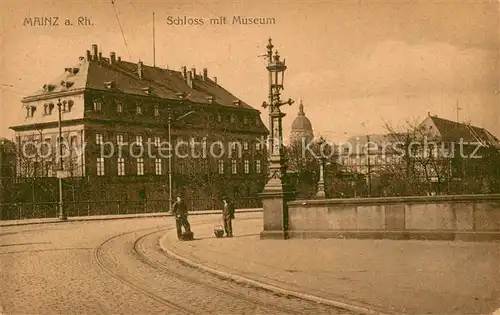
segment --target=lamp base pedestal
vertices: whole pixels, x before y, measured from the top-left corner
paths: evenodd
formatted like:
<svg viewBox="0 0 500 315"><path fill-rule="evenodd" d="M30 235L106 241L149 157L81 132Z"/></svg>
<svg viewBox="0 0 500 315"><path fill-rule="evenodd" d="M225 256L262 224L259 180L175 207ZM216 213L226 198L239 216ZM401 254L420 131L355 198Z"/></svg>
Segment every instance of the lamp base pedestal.
<svg viewBox="0 0 500 315"><path fill-rule="evenodd" d="M279 187L282 189L264 190L264 192L259 195L262 200L263 210L263 230L260 234L260 239L288 239L288 207L287 202L292 200L294 194L289 189L289 187Z"/></svg>

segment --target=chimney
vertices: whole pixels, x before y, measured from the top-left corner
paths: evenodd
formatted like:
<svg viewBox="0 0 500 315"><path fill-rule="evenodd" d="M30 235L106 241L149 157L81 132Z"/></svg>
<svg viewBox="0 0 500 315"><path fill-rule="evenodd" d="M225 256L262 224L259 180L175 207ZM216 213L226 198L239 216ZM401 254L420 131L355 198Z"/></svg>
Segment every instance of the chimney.
<svg viewBox="0 0 500 315"><path fill-rule="evenodd" d="M196 68L193 67L191 70L192 72L192 78L195 79L196 77Z"/></svg>
<svg viewBox="0 0 500 315"><path fill-rule="evenodd" d="M138 63L137 72L140 79L142 79L143 75L143 65L142 61L139 61Z"/></svg>
<svg viewBox="0 0 500 315"><path fill-rule="evenodd" d="M182 69L182 76L184 80L187 80L187 70L185 66L183 66Z"/></svg>
<svg viewBox="0 0 500 315"><path fill-rule="evenodd" d="M90 50L86 50L86 60L89 61L91 60L91 54Z"/></svg>
<svg viewBox="0 0 500 315"><path fill-rule="evenodd" d="M110 64L115 64L116 62L116 54L115 52L111 52L110 55Z"/></svg>
<svg viewBox="0 0 500 315"><path fill-rule="evenodd" d="M193 86L193 75L192 71L188 71L187 76L187 83L190 87L192 90Z"/></svg>
<svg viewBox="0 0 500 315"><path fill-rule="evenodd" d="M216 85L217 83L217 77L214 77L214 80L213 80Z"/></svg>
<svg viewBox="0 0 500 315"><path fill-rule="evenodd" d="M208 76L208 72L207 68L203 68L203 81L207 81L206 80Z"/></svg>
<svg viewBox="0 0 500 315"><path fill-rule="evenodd" d="M117 61L120 62L121 62L121 56L118 56Z"/></svg>
<svg viewBox="0 0 500 315"><path fill-rule="evenodd" d="M102 52L99 52L98 55L98 61L101 61L102 59Z"/></svg>
<svg viewBox="0 0 500 315"><path fill-rule="evenodd" d="M92 58L93 60L97 60L98 56L98 46L95 44L93 44L92 47Z"/></svg>

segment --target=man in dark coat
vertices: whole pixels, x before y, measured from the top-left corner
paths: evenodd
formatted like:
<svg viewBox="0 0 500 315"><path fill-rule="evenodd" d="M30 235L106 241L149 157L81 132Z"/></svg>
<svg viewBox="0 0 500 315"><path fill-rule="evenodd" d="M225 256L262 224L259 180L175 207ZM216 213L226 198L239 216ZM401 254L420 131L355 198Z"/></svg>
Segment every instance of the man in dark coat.
<svg viewBox="0 0 500 315"><path fill-rule="evenodd" d="M188 221L188 212L187 207L184 201L181 196L177 196L177 200L174 204L173 207L172 212L176 219L177 233L178 238L182 240L182 231L181 226L183 226L185 230L185 232L189 232L191 231L189 222Z"/></svg>
<svg viewBox="0 0 500 315"><path fill-rule="evenodd" d="M223 205L222 215L224 224L224 228L227 237L233 237L232 224L232 220L236 217L234 216L235 212L235 208L232 202L230 202L228 198L225 196L221 199L223 199L224 207Z"/></svg>

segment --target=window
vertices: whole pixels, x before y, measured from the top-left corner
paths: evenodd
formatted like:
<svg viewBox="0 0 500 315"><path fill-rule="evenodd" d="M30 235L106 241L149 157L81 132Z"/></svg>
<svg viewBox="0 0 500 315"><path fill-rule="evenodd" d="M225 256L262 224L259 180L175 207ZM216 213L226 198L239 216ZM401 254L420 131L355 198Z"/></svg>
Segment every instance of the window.
<svg viewBox="0 0 500 315"><path fill-rule="evenodd" d="M160 143L161 141L160 137L156 136L154 138L154 143L156 147L160 147Z"/></svg>
<svg viewBox="0 0 500 315"><path fill-rule="evenodd" d="M249 174L250 167L249 162L249 160L244 160L244 172L245 174Z"/></svg>
<svg viewBox="0 0 500 315"><path fill-rule="evenodd" d="M255 144L255 147L256 151L260 151L261 149L261 144L260 140L257 140Z"/></svg>
<svg viewBox="0 0 500 315"><path fill-rule="evenodd" d="M138 135L140 136L136 136L136 143L137 145L142 146L143 142L142 140L143 140L142 136Z"/></svg>
<svg viewBox="0 0 500 315"><path fill-rule="evenodd" d="M260 174L261 172L261 160L256 160L256 173Z"/></svg>
<svg viewBox="0 0 500 315"><path fill-rule="evenodd" d="M248 117L246 116L244 116L243 122L244 124L248 124Z"/></svg>
<svg viewBox="0 0 500 315"><path fill-rule="evenodd" d="M117 103L117 113L122 113L123 111L123 104L119 103Z"/></svg>
<svg viewBox="0 0 500 315"><path fill-rule="evenodd" d="M117 171L118 169L118 175L121 176L125 175L125 162L123 157L119 157L118 160L118 166Z"/></svg>
<svg viewBox="0 0 500 315"><path fill-rule="evenodd" d="M136 107L136 114L142 114L142 108L140 104L137 104Z"/></svg>
<svg viewBox="0 0 500 315"><path fill-rule="evenodd" d="M98 158L97 159L97 176L103 176L104 174L104 158L100 157Z"/></svg>
<svg viewBox="0 0 500 315"><path fill-rule="evenodd" d="M78 144L77 140L78 140L77 136L71 136L70 141L70 145L72 149L74 149L78 148Z"/></svg>
<svg viewBox="0 0 500 315"><path fill-rule="evenodd" d="M117 137L117 144L119 145L123 145L124 141L123 139L123 135L119 135L115 136Z"/></svg>
<svg viewBox="0 0 500 315"><path fill-rule="evenodd" d="M155 105L154 108L154 116L159 116L160 114L159 109L157 105Z"/></svg>
<svg viewBox="0 0 500 315"><path fill-rule="evenodd" d="M220 122L218 123L222 122L222 116L219 114L217 114L217 122Z"/></svg>
<svg viewBox="0 0 500 315"><path fill-rule="evenodd" d="M158 175L162 175L162 165L161 161L162 162L160 158L156 158L155 161L155 174Z"/></svg>
<svg viewBox="0 0 500 315"><path fill-rule="evenodd" d="M236 119L237 118L233 115L231 115L230 118L231 123L235 123Z"/></svg>
<svg viewBox="0 0 500 315"><path fill-rule="evenodd" d="M96 144L99 145L103 145L103 134L99 133L97 133L96 136Z"/></svg>
<svg viewBox="0 0 500 315"><path fill-rule="evenodd" d="M244 150L248 150L248 146L249 147L247 140L246 142L245 140L243 144Z"/></svg>
<svg viewBox="0 0 500 315"><path fill-rule="evenodd" d="M237 161L233 159L232 161L231 159L231 168L232 174L237 174Z"/></svg>
<svg viewBox="0 0 500 315"><path fill-rule="evenodd" d="M94 101L93 104L94 111L99 112L102 110L102 103L99 101Z"/></svg>
<svg viewBox="0 0 500 315"><path fill-rule="evenodd" d="M36 107L34 106L27 106L26 109L26 117L33 117L36 110Z"/></svg>
<svg viewBox="0 0 500 315"><path fill-rule="evenodd" d="M219 174L224 174L224 160L218 160L218 170Z"/></svg>
<svg viewBox="0 0 500 315"><path fill-rule="evenodd" d="M257 116L255 119L255 125L260 125L260 118Z"/></svg>
<svg viewBox="0 0 500 315"><path fill-rule="evenodd" d="M54 108L54 104L52 103L48 104L44 104L44 115L48 115L52 114L53 108Z"/></svg>
<svg viewBox="0 0 500 315"><path fill-rule="evenodd" d="M137 175L144 175L144 162L143 158L137 158Z"/></svg>

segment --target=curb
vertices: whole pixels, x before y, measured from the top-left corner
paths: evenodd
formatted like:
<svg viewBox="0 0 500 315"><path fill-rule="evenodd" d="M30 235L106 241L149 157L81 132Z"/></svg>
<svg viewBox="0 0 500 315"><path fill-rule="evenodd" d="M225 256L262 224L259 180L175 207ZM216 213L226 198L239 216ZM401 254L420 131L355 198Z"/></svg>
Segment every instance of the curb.
<svg viewBox="0 0 500 315"><path fill-rule="evenodd" d="M45 219L48 221L17 222L2 224L0 220L0 228L5 227L13 226L34 225L43 224L66 223L74 222L95 221L113 220L128 219L149 218L168 217L172 217L172 214L169 212L159 212L157 213L135 214L126 215L128 214L119 215L105 216L92 216L70 217L64 221L55 218ZM221 210L199 210L201 211L195 211L189 212L189 216L208 215L221 214ZM263 212L263 208L253 208L249 209L237 209L235 213L244 213ZM19 219L14 221L20 221ZM3 221L5 222L9 220Z"/></svg>
<svg viewBox="0 0 500 315"><path fill-rule="evenodd" d="M241 276L228 273L208 267L200 263L197 263L174 252L166 248L164 245L167 234L166 234L160 238L159 243L162 250L169 256L190 266L207 272L217 276L243 284L249 285L267 290L276 293L295 297L296 298L312 302L331 306L358 313L370 315L391 315L391 313L386 313L379 311L334 300L324 298L313 295L290 290L262 282Z"/></svg>

